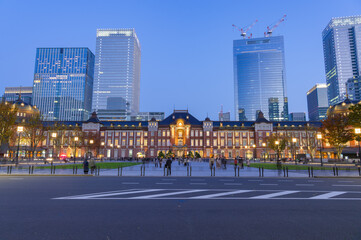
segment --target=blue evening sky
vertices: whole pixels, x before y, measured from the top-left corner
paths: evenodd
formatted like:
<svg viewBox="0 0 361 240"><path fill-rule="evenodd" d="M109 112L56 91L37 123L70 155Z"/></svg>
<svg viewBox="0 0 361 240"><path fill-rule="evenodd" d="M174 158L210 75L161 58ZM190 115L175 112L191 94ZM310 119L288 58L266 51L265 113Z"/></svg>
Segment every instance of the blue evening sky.
<svg viewBox="0 0 361 240"><path fill-rule="evenodd" d="M251 23L256 19L260 20L251 31L255 37L262 36L267 26L275 22L287 13L287 19L275 30L274 35L284 35L285 45L287 88L290 112L307 112L306 92L316 83L325 83L321 32L332 17L348 16L361 14L361 0L339 0L267 1L263 0L253 1L198 1L194 0L172 1L143 0L139 1L104 0L92 1L65 0L57 1L0 0L0 24L1 28L0 49L0 94L6 86L32 86L36 47L88 47L95 53L96 28L121 28L126 27L135 28L142 47L140 111L163 111L169 114L174 109L187 109L202 121L208 115L215 121L222 103L225 112L230 110L234 119L234 110L232 40L239 38L239 33L232 29L232 23L242 27Z"/></svg>

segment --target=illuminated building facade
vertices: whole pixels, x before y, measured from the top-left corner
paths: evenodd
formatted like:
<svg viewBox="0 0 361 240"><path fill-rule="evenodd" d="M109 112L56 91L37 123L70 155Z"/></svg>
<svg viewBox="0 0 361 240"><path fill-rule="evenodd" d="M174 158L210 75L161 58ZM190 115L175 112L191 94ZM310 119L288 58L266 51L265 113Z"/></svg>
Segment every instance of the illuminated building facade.
<svg viewBox="0 0 361 240"><path fill-rule="evenodd" d="M310 89L307 93L308 117L309 116L309 121L319 121L325 119L327 116L328 105L327 90L327 85L325 84L316 84L315 86Z"/></svg>
<svg viewBox="0 0 361 240"><path fill-rule="evenodd" d="M93 85L94 63L94 54L87 48L38 48L36 54L33 88L33 105L37 106L46 121L85 121L89 116L91 109Z"/></svg>
<svg viewBox="0 0 361 240"><path fill-rule="evenodd" d="M234 40L233 46L234 87L236 120L246 119L252 121L256 121L256 111L262 111L267 119L278 121L283 121L288 119L288 104L286 94L286 79L285 70L284 41L283 36L276 36L272 37L258 38L250 39Z"/></svg>
<svg viewBox="0 0 361 240"><path fill-rule="evenodd" d="M31 87L6 87L3 96L3 101L10 102L17 100L19 97L20 95L21 97L21 99L27 104L31 104L32 102L32 94L33 88Z"/></svg>
<svg viewBox="0 0 361 240"><path fill-rule="evenodd" d="M140 71L141 49L138 38L134 29L97 29L96 48L95 74L94 83L92 109L98 113L101 119L105 113L104 119L112 115L129 115L139 112L140 78Z"/></svg>
<svg viewBox="0 0 361 240"><path fill-rule="evenodd" d="M331 20L322 33L324 56L326 79L328 94L328 101L330 106L340 103L346 99L346 84L349 79L357 79L361 74L361 16L353 16L351 17L346 17L332 18Z"/></svg>

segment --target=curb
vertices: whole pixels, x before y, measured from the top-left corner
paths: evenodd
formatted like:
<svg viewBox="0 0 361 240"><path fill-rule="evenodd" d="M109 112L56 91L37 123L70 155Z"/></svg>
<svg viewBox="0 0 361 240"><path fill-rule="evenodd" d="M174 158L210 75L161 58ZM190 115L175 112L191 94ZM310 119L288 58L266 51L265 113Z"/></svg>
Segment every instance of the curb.
<svg viewBox="0 0 361 240"><path fill-rule="evenodd" d="M361 178L361 176L314 176L314 178L336 178L334 179L341 178Z"/></svg>
<svg viewBox="0 0 361 240"><path fill-rule="evenodd" d="M48 177L92 177L94 176L90 174L88 175L83 175L85 174L79 175L81 174L76 175L66 174L52 174L54 175L48 174L16 174L7 174L5 175L0 175L0 177L13 177L11 176L17 177L21 176L22 177L30 177L32 176L39 177L43 176Z"/></svg>

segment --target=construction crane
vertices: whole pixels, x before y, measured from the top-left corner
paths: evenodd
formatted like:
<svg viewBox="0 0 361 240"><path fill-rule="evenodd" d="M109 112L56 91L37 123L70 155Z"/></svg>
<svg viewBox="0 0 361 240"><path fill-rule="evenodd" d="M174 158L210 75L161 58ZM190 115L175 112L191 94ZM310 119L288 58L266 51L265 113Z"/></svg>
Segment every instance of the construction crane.
<svg viewBox="0 0 361 240"><path fill-rule="evenodd" d="M243 28L240 28L233 24L232 25L234 28L241 32L241 36L244 38L246 38L247 34L247 33L258 21L259 20L255 20L252 24L247 27L246 30L243 30ZM252 34L251 34L249 38L253 37L252 36Z"/></svg>
<svg viewBox="0 0 361 240"><path fill-rule="evenodd" d="M282 23L284 20L285 22L286 15L284 15L277 23L272 26L273 25L267 26L267 32L264 33L264 36L267 37L272 36L272 34L275 28L277 28L281 22Z"/></svg>

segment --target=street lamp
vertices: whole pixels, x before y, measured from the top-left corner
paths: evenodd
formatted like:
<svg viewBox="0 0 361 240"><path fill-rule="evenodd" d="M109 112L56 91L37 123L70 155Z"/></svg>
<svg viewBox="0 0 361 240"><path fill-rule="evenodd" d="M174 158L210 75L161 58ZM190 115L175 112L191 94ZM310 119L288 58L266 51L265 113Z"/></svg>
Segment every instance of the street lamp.
<svg viewBox="0 0 361 240"><path fill-rule="evenodd" d="M276 139L275 144L277 147L277 162L279 162L279 141L277 140Z"/></svg>
<svg viewBox="0 0 361 240"><path fill-rule="evenodd" d="M76 160L77 147L77 143L79 139L76 135L74 138L75 148L74 161L74 165Z"/></svg>
<svg viewBox="0 0 361 240"><path fill-rule="evenodd" d="M267 144L266 143L262 143L262 147L266 147L266 153L265 151L263 155L264 161L265 163L267 151Z"/></svg>
<svg viewBox="0 0 361 240"><path fill-rule="evenodd" d="M317 135L316 135L318 140L321 142L320 151L320 156L321 166L323 166L322 151L322 134L321 133L317 133Z"/></svg>
<svg viewBox="0 0 361 240"><path fill-rule="evenodd" d="M297 164L296 159L296 155L295 157L296 153L296 148L295 147L297 140L297 138L292 138L293 153L293 157L295 162L295 164Z"/></svg>
<svg viewBox="0 0 361 240"><path fill-rule="evenodd" d="M18 163L18 159L20 144L21 132L23 132L23 126L19 126L17 127L18 139L18 143L16 157L16 164Z"/></svg>
<svg viewBox="0 0 361 240"><path fill-rule="evenodd" d="M254 144L251 146L254 148L253 153L253 160L255 161L256 156L257 158L256 149L256 145Z"/></svg>
<svg viewBox="0 0 361 240"><path fill-rule="evenodd" d="M361 154L360 149L360 140L361 128L355 128L355 134L359 135L358 136L357 140L358 138L358 146L359 144L358 148L359 146L358 154L360 161L361 164L361 156L360 152Z"/></svg>
<svg viewBox="0 0 361 240"><path fill-rule="evenodd" d="M55 132L53 132L51 136L53 139L53 151L52 155L53 155L52 157L54 160L55 156L55 143L54 143L56 136L57 138L57 133Z"/></svg>

